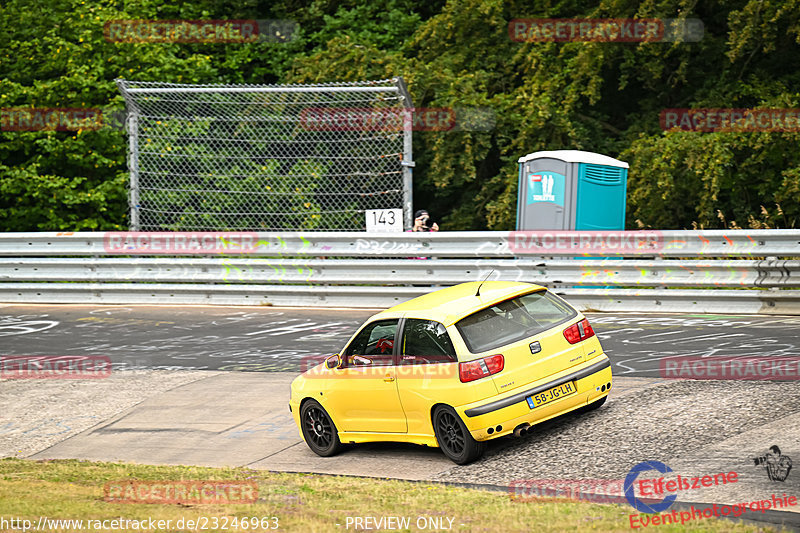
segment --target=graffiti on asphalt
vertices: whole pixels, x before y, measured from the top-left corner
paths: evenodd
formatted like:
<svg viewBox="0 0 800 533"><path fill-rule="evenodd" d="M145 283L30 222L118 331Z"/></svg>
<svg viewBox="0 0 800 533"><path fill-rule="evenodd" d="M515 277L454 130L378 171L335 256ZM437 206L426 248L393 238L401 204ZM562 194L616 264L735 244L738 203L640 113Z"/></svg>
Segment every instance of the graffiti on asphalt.
<svg viewBox="0 0 800 533"><path fill-rule="evenodd" d="M0 336L8 336L29 334L43 331L57 326L60 322L53 320L47 320L48 315L6 315L0 316Z"/></svg>

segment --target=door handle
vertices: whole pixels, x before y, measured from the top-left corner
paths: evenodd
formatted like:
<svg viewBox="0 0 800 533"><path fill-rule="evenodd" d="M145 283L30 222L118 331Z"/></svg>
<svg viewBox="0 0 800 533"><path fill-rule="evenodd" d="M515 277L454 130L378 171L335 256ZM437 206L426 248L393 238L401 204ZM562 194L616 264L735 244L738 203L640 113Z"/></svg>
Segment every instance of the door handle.
<svg viewBox="0 0 800 533"><path fill-rule="evenodd" d="M395 381L395 377L391 375L387 374L384 378L384 381L387 382L391 382Z"/></svg>

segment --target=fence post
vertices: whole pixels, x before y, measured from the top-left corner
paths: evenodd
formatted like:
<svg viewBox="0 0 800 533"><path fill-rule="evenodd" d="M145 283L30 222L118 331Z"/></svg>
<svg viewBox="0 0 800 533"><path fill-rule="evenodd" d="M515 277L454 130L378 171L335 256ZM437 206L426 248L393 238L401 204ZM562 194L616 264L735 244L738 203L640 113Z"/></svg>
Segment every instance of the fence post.
<svg viewBox="0 0 800 533"><path fill-rule="evenodd" d="M403 200L404 222L404 229L408 230L413 227L413 168L416 164L413 162L412 145L412 137L413 127L408 126L413 124L413 116L414 108L412 99L405 83L402 77L397 77L396 83L402 97L406 115L412 113L410 117L404 116L404 139L402 164L403 168L403 184L404 196Z"/></svg>
<svg viewBox="0 0 800 533"><path fill-rule="evenodd" d="M138 147L138 119L136 115L131 113L128 117L129 147L130 152L128 157L130 177L129 194L130 222L129 226L131 231L139 231L140 227L139 216L139 169L138 162L139 158Z"/></svg>

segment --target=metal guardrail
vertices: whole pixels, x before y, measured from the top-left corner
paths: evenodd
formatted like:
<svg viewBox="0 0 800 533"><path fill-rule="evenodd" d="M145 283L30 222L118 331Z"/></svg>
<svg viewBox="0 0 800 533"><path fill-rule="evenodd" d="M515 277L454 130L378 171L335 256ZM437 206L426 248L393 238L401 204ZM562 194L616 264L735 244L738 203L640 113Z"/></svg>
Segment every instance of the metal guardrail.
<svg viewBox="0 0 800 533"><path fill-rule="evenodd" d="M371 234L361 233L251 233L237 241L228 235L215 235L216 252L200 256L175 254L176 250L157 249L138 238L151 238L156 234L100 233L0 233L0 302L147 304L287 305L353 307L385 307L444 286L487 278L530 282L545 285L582 308L609 311L680 311L726 313L800 314L800 278L800 253L800 230L714 231L576 232L458 232Z"/></svg>
<svg viewBox="0 0 800 533"><path fill-rule="evenodd" d="M285 257L394 257L415 256L438 257L486 257L503 258L527 256L570 257L576 256L597 257L610 256L637 257L800 257L800 230L646 230L597 232L585 231L542 231L399 233L373 234L361 232L253 233L241 232L227 234L247 237L252 245L244 247L235 244L225 248L224 253L230 255ZM39 233L5 233L0 236L0 256L153 255L138 250L136 240L137 233L115 232L43 232ZM125 248L126 238L130 244Z"/></svg>
<svg viewBox="0 0 800 533"><path fill-rule="evenodd" d="M534 281L547 286L579 286L583 287L622 286L651 287L800 288L800 260L786 260L649 261L643 260L577 260L489 259L467 260L460 259L406 260L281 259L233 258L149 258L0 258L0 282L9 280L31 282L87 281L97 283L128 282L163 283L264 283L268 284L401 285L425 284L448 285L482 279L491 274L492 278L513 281Z"/></svg>

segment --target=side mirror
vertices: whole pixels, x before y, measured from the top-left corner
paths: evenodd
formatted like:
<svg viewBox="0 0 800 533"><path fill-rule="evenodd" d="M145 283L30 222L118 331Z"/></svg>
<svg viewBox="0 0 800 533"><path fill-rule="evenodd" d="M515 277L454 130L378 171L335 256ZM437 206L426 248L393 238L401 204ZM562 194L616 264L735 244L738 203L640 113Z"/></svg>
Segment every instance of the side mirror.
<svg viewBox="0 0 800 533"><path fill-rule="evenodd" d="M340 364L340 359L338 354L326 358L325 363L326 368L331 369L339 368Z"/></svg>

